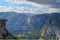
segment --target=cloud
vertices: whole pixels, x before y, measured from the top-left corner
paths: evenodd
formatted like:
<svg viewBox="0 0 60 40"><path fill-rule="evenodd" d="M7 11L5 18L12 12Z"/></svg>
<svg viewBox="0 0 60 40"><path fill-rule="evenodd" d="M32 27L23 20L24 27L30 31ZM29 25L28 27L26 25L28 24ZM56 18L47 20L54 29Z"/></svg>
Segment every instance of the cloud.
<svg viewBox="0 0 60 40"><path fill-rule="evenodd" d="M0 12L7 12L15 10L11 7L13 6L6 7L8 6L0 6Z"/></svg>
<svg viewBox="0 0 60 40"><path fill-rule="evenodd" d="M54 2L59 3L59 1L54 0L56 1L52 0L54 1L50 0L45 0L47 1L41 0L5 0L6 3L14 4L15 6L0 6L0 12L11 12L24 13L37 13L35 14L39 13L37 14L44 13L49 13L58 12L60 11L56 8L53 7L57 6L53 4L56 3ZM30 8L22 6L16 6L17 5L23 5L21 4L31 5L36 7L38 8ZM44 8L47 8L49 10L46 10ZM44 9L45 10L41 10L43 9ZM53 5L53 6L52 7L52 5Z"/></svg>
<svg viewBox="0 0 60 40"><path fill-rule="evenodd" d="M47 13L51 13L55 12L56 14L56 12L60 13L60 0L26 0L32 2L43 5L50 6L46 8L48 8L48 9Z"/></svg>
<svg viewBox="0 0 60 40"><path fill-rule="evenodd" d="M37 14L48 13L59 12L58 9L54 8L48 8L48 10L41 10L41 8L31 8L25 7L21 7L15 6L17 7L13 6L7 6L9 7L5 6L0 6L0 12L11 12L24 13L32 13Z"/></svg>
<svg viewBox="0 0 60 40"><path fill-rule="evenodd" d="M46 12L49 13L59 13L59 10L56 8L48 8L50 9Z"/></svg>
<svg viewBox="0 0 60 40"><path fill-rule="evenodd" d="M18 7L12 6L7 6L9 7L5 6L0 6L0 12L12 12L23 13L36 13L36 11L40 9L36 8L32 8L24 7L20 7L16 6Z"/></svg>
<svg viewBox="0 0 60 40"><path fill-rule="evenodd" d="M56 8L60 8L60 0L29 0L27 1L34 2L39 4L48 5L46 6L50 5L50 7Z"/></svg>
<svg viewBox="0 0 60 40"><path fill-rule="evenodd" d="M38 4L34 2L32 2L25 0L7 0L4 2L8 2L9 3L18 5L23 4L29 4L39 7L51 7L48 5L49 6L46 5Z"/></svg>

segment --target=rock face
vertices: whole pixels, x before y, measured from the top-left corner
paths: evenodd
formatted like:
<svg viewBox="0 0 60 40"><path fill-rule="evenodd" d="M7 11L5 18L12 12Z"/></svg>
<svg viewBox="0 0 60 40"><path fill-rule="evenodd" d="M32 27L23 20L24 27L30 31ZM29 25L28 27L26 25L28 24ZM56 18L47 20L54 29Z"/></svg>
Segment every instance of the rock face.
<svg viewBox="0 0 60 40"><path fill-rule="evenodd" d="M4 38L3 37L4 34L2 34L7 32L4 30L6 25L6 21L8 20L0 19L0 38Z"/></svg>
<svg viewBox="0 0 60 40"><path fill-rule="evenodd" d="M44 27L43 31L42 31L42 33L41 33L43 37L45 37L46 38L46 40L48 39L48 40L52 39L53 40L54 39L54 40L57 40L60 39L60 13L58 14L57 13L50 14L49 18L47 23L48 25L47 25L47 28L46 27ZM46 29L45 28L46 28Z"/></svg>
<svg viewBox="0 0 60 40"><path fill-rule="evenodd" d="M6 21L8 20L4 19L0 19L0 39L12 38L14 37L11 35L10 34L6 29Z"/></svg>

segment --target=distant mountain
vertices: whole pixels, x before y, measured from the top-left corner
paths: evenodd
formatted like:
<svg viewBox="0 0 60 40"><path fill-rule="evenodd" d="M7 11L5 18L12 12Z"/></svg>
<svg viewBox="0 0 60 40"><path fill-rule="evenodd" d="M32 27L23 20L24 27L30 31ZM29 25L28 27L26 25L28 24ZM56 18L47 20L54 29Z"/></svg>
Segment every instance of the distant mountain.
<svg viewBox="0 0 60 40"><path fill-rule="evenodd" d="M17 13L13 12L0 12L0 19L3 18L9 18L11 16L15 15Z"/></svg>
<svg viewBox="0 0 60 40"><path fill-rule="evenodd" d="M31 17L31 25L33 25L34 26L36 30L40 30L42 27L46 22L47 18L48 18L46 14L37 14Z"/></svg>
<svg viewBox="0 0 60 40"><path fill-rule="evenodd" d="M55 36L60 37L60 31L59 33L60 29L60 13L52 13L47 15L48 17L48 22L47 26L48 24L48 28L44 27L43 31L44 30L46 30L44 33L42 30L43 34L42 32L44 38L44 35L47 39L49 34L50 36L49 35L50 39L52 36L56 37L53 35L57 35ZM49 31L49 29L50 29L50 30ZM48 31L48 32L47 33L47 31ZM45 28L46 28L46 29L45 29Z"/></svg>
<svg viewBox="0 0 60 40"><path fill-rule="evenodd" d="M27 28L25 26L27 26L28 24L27 24L27 18L28 18L28 16L30 17L32 14L29 13L15 13L15 12L0 12L0 19L7 19L8 20L6 24L6 28L9 32L14 33L15 32L15 33L21 32L22 28L24 30L24 28ZM19 30L19 31L18 30ZM18 32L17 32L18 31Z"/></svg>
<svg viewBox="0 0 60 40"><path fill-rule="evenodd" d="M29 17L23 14L16 14L16 15L8 19L7 24L7 26L8 30L12 32L12 33L16 32L15 33L21 32L19 31L22 30L22 27L27 25L27 17ZM10 29L12 30L9 30Z"/></svg>
<svg viewBox="0 0 60 40"><path fill-rule="evenodd" d="M55 13L51 14L46 15L48 14L37 14L25 13L21 13L9 12L0 12L0 19L2 19L3 18L8 20L6 23L6 28L10 33L15 34L23 32L24 32L28 31L26 32L34 30L36 31L37 30L41 31L40 30L44 25L45 24L48 17L51 17L50 21L52 19L58 19L56 18L60 16L60 14ZM30 19L30 24L28 24L28 18L30 18L29 21Z"/></svg>
<svg viewBox="0 0 60 40"><path fill-rule="evenodd" d="M8 20L6 24L6 28L9 32L13 34L16 33L24 32L25 30L28 31L29 30L30 32L31 28L34 29L38 29L38 27L40 31L40 29L44 24L46 20L46 15L35 15L28 13L21 13L9 12L1 12L0 14L0 18L3 18ZM28 22L28 18L29 16L31 21L30 25L29 26L27 20ZM42 25L41 23L42 21Z"/></svg>
<svg viewBox="0 0 60 40"><path fill-rule="evenodd" d="M50 18L49 23L51 30L53 30L57 36L58 34L60 38L60 31L59 33L60 29L60 13L52 13L51 15L50 13Z"/></svg>

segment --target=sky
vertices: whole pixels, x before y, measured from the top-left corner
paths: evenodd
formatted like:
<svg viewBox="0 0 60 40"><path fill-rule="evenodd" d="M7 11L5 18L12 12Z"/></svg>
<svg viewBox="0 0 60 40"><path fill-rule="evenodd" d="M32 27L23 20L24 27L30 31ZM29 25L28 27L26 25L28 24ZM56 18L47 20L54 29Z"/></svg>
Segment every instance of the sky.
<svg viewBox="0 0 60 40"><path fill-rule="evenodd" d="M11 12L24 13L34 13L38 14L45 13L53 13L57 12L60 13L60 7L59 3L60 5L60 0L0 0L0 12Z"/></svg>

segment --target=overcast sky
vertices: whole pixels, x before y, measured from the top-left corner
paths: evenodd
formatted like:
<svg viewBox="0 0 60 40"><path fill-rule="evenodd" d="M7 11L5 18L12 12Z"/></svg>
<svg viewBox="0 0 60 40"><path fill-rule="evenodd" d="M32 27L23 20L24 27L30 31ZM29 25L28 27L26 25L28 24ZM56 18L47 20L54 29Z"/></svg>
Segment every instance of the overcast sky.
<svg viewBox="0 0 60 40"><path fill-rule="evenodd" d="M0 0L0 12L11 12L24 13L51 13L58 12L59 14L60 10L60 0Z"/></svg>

